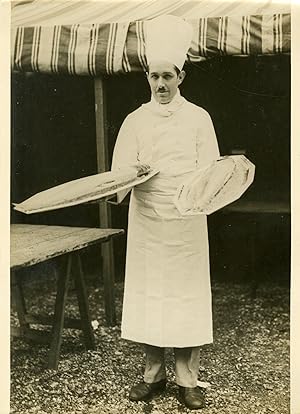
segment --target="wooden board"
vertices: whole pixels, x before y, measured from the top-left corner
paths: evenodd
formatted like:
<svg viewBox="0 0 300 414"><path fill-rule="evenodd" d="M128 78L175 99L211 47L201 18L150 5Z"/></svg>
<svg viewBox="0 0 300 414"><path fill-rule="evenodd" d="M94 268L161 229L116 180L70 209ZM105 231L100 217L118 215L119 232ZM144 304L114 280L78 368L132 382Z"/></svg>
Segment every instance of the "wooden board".
<svg viewBox="0 0 300 414"><path fill-rule="evenodd" d="M36 264L57 256L77 250L82 249L90 245L107 241L116 236L123 234L125 230L119 229L108 229L57 226L19 224L13 224L11 227L11 261L10 265L12 269L15 269Z"/></svg>

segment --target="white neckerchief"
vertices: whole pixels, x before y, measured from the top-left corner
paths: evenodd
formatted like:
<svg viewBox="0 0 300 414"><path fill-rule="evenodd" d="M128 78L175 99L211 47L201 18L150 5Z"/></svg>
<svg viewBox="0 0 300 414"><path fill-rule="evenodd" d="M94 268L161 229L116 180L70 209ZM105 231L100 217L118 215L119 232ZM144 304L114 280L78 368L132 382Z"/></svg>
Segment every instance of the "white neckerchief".
<svg viewBox="0 0 300 414"><path fill-rule="evenodd" d="M153 112L165 117L169 117L170 116L179 109L180 109L185 101L185 100L181 95L179 89L177 89L177 92L173 98L172 101L166 104L162 104L158 102L157 102L153 95L151 97L151 101L146 104L142 105L146 108L152 111Z"/></svg>

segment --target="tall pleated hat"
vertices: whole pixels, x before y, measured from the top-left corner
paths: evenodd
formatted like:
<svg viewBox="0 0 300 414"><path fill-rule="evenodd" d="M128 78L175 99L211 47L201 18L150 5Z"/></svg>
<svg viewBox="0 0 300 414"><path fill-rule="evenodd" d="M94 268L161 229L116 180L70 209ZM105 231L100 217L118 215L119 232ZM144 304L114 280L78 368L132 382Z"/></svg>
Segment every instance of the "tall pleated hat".
<svg viewBox="0 0 300 414"><path fill-rule="evenodd" d="M181 71L186 59L186 55L190 47L193 33L193 27L181 18L173 15L162 15L146 22L145 29L146 35L145 37L147 62L149 66L151 63L165 61L174 64Z"/></svg>

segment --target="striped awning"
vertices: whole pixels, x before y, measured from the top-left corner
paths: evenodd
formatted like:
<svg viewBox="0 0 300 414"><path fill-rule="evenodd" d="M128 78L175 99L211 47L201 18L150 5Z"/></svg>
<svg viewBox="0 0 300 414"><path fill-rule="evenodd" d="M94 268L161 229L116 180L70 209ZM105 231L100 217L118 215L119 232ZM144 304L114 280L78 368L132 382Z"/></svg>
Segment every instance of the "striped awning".
<svg viewBox="0 0 300 414"><path fill-rule="evenodd" d="M145 0L137 5L136 10L132 10L132 2L121 1L112 7L113 1L81 3L77 0L58 2L51 2L26 0L26 2L16 2L12 15L12 66L14 70L19 71L96 76L100 74L108 74L133 72L145 70L147 65L145 50L145 27L148 19L164 12L183 16L193 26L194 32L191 47L188 53L188 61L195 63L214 56L223 55L245 55L289 53L291 40L291 16L286 7L270 7L270 1L261 1L255 9L246 7L249 2L243 5L236 1L224 2L219 6L210 0L186 1L182 0L170 1ZM255 12L255 14L241 15L241 10ZM142 19L127 20L130 15Z"/></svg>
<svg viewBox="0 0 300 414"><path fill-rule="evenodd" d="M287 13L291 13L291 0L178 0L11 0L12 8L12 26L29 26L40 25L45 26L62 25L122 22L129 22L152 19L162 14L171 14L187 19L210 17L258 15L270 15Z"/></svg>
<svg viewBox="0 0 300 414"><path fill-rule="evenodd" d="M145 20L128 23L82 24L55 26L16 27L12 34L13 44L12 65L14 70L21 71L47 72L49 73L96 76L100 74L109 74L145 70L147 64L145 52ZM291 21L290 14L277 14L269 16L215 17L189 20L194 29L194 33L191 47L188 53L188 60L192 62L198 62L206 58L221 55L246 55L286 53L290 52L291 29Z"/></svg>

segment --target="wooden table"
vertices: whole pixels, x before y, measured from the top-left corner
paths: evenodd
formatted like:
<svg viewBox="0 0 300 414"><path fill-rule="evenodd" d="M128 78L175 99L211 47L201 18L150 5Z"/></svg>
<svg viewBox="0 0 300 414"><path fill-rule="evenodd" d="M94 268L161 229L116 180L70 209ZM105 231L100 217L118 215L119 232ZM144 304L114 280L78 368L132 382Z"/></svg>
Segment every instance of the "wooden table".
<svg viewBox="0 0 300 414"><path fill-rule="evenodd" d="M43 343L50 343L50 348L48 362L48 368L57 369L62 339L63 326L82 330L86 347L91 350L95 347L94 336L89 311L88 302L80 255L80 250L97 243L109 242L113 237L123 234L125 230L117 229L107 229L40 225L14 224L11 227L11 261L10 265L12 273L12 293L15 301L20 327L12 330L12 334ZM22 273L17 270L38 264L57 257L57 286L54 315L50 317L29 314L26 310L25 300L22 287ZM80 319L65 318L65 307L71 275L73 276L80 314ZM109 279L110 275L103 274L104 278L106 316L114 313L114 296L112 291L114 287L114 281ZM30 324L52 325L51 333L30 328Z"/></svg>
<svg viewBox="0 0 300 414"><path fill-rule="evenodd" d="M250 267L252 284L251 295L254 299L256 297L257 289L259 285L260 265L257 259L257 249L261 246L262 242L269 243L269 240L264 240L264 230L263 226L265 223L266 216L274 215L280 218L280 220L285 219L290 220L290 204L288 200L282 200L278 201L272 200L253 200L241 199L232 204L229 205L220 210L220 214L242 214L245 219L251 225L251 231L244 236L248 238L250 249Z"/></svg>
<svg viewBox="0 0 300 414"><path fill-rule="evenodd" d="M268 214L289 215L290 213L290 206L288 201L277 201L255 200L245 200L241 199L225 207L219 211L226 213L247 213L254 214L252 213L264 214Z"/></svg>

